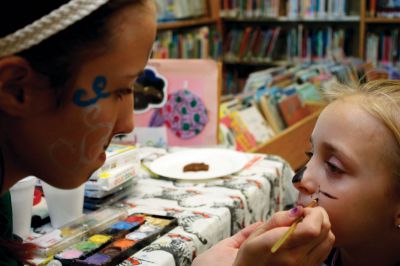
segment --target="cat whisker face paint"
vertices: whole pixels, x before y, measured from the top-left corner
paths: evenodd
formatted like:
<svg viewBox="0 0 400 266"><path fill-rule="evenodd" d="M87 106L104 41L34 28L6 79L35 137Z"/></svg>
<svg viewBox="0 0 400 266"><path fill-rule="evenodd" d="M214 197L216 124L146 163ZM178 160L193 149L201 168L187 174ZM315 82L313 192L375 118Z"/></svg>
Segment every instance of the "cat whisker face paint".
<svg viewBox="0 0 400 266"><path fill-rule="evenodd" d="M293 184L300 182L302 180L304 173L307 168L305 165L303 168L302 168L293 176L292 181ZM327 192L320 189L320 187L319 185L318 191L315 196L315 197L319 197L319 194L321 194L328 198L336 200L339 198ZM313 198L314 193L311 197Z"/></svg>
<svg viewBox="0 0 400 266"><path fill-rule="evenodd" d="M308 168L305 166L299 170L293 177L292 179L292 183L296 183L300 182L303 177L303 175L305 171Z"/></svg>
<svg viewBox="0 0 400 266"><path fill-rule="evenodd" d="M337 200L339 198L337 197L332 195L327 192L321 190L319 186L318 194L321 194L331 199L333 199Z"/></svg>

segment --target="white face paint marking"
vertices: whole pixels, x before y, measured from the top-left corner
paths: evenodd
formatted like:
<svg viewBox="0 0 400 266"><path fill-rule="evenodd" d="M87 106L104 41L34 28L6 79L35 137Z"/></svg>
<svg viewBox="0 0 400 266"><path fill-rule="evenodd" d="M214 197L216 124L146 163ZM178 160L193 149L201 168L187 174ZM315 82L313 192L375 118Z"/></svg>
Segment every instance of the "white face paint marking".
<svg viewBox="0 0 400 266"><path fill-rule="evenodd" d="M87 129L85 134L82 137L80 142L75 142L72 140L62 139L58 139L49 149L50 156L55 164L59 166L63 170L70 172L74 172L81 167L88 164L96 158L96 152L103 151L105 146L107 145L111 136L113 123L97 122L96 120L101 116L101 109L100 105L96 104L86 108L82 116L83 123ZM89 143L93 141L93 137L100 138L94 144Z"/></svg>

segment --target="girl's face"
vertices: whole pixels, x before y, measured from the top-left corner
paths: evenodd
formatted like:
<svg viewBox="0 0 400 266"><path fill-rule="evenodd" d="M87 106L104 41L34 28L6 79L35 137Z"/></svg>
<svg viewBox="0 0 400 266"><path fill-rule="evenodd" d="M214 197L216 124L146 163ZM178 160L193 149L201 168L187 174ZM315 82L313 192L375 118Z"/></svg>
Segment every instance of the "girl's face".
<svg viewBox="0 0 400 266"><path fill-rule="evenodd" d="M55 186L62 188L72 188L78 186L88 179L90 175L105 162L105 150L114 134L127 133L133 130L133 107L132 86L135 80L146 65L153 42L155 38L156 24L155 10L150 5L145 7L127 7L113 18L112 23L115 34L109 49L106 53L94 58L82 62L69 88L60 108L54 108L55 102L54 96L49 93L43 93L37 96L37 112L31 114L29 118L17 122L14 132L18 137L10 136L10 148L16 154L12 159L17 168L24 169L28 174L32 174Z"/></svg>
<svg viewBox="0 0 400 266"><path fill-rule="evenodd" d="M303 174L294 184L299 191L298 204L307 205L313 197L319 197L319 205L325 208L329 215L332 225L332 230L336 237L336 245L340 247L358 247L369 244L373 245L376 239L381 239L392 234L395 229L395 220L396 216L395 201L387 195L393 191L394 178L391 173L391 166L387 159L390 150L395 144L393 137L380 121L361 108L357 102L357 98L353 97L331 103L321 114L317 122L311 138L311 144L310 159Z"/></svg>

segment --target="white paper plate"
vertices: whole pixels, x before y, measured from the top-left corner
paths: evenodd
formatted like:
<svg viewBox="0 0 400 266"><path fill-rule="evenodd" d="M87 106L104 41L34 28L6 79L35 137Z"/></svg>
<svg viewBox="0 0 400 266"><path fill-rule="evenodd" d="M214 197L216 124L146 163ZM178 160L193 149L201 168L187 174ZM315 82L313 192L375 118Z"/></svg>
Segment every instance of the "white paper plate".
<svg viewBox="0 0 400 266"><path fill-rule="evenodd" d="M182 151L171 153L161 157L152 162L149 167L151 171L161 176L175 179L190 180L212 179L229 175L238 172L245 166L249 159L242 153L236 151L225 149L191 149ZM188 172L183 172L184 166L191 163L204 163L210 166L208 171Z"/></svg>

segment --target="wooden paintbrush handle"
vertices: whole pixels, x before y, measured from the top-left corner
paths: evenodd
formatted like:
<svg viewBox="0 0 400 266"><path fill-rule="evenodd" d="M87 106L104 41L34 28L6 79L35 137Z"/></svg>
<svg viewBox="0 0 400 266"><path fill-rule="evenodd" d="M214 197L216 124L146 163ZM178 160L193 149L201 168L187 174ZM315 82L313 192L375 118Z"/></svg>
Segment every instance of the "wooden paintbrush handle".
<svg viewBox="0 0 400 266"><path fill-rule="evenodd" d="M303 220L303 217L298 217L293 223L281 238L273 245L271 249L271 253L275 253L288 238L294 231L296 228L297 224ZM306 207L313 207L317 205L318 201L318 199L315 199L311 201Z"/></svg>

